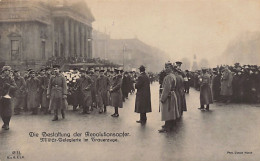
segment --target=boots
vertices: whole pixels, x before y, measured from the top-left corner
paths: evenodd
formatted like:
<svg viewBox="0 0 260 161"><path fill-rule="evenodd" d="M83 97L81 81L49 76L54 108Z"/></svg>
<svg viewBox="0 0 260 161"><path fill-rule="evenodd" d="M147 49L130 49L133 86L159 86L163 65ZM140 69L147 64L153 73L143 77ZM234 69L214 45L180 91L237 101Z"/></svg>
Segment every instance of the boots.
<svg viewBox="0 0 260 161"><path fill-rule="evenodd" d="M107 109L106 111L106 106L104 104L104 113L106 113Z"/></svg>
<svg viewBox="0 0 260 161"><path fill-rule="evenodd" d="M200 105L202 106L199 108L197 109L204 110L204 105Z"/></svg>
<svg viewBox="0 0 260 161"><path fill-rule="evenodd" d="M64 110L61 110L62 118L65 119L65 114Z"/></svg>
<svg viewBox="0 0 260 161"><path fill-rule="evenodd" d="M207 111L209 111L209 105L207 105L206 108Z"/></svg>
<svg viewBox="0 0 260 161"><path fill-rule="evenodd" d="M52 121L57 121L58 119L58 110L54 110L54 117Z"/></svg>

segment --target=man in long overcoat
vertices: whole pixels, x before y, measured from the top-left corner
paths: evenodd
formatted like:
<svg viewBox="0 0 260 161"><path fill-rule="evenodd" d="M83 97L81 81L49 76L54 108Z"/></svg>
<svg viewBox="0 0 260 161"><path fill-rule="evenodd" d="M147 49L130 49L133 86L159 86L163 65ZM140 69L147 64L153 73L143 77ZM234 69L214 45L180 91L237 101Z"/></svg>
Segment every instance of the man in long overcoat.
<svg viewBox="0 0 260 161"><path fill-rule="evenodd" d="M172 130L174 121L180 117L180 114L177 103L177 98L175 90L176 88L176 77L172 72L172 68L173 68L171 63L167 63L166 65L165 63L165 71L167 74L164 78L162 85L162 91L160 99L161 115L161 120L164 121L165 121L165 125L159 131L160 133L165 132L171 131Z"/></svg>
<svg viewBox="0 0 260 161"><path fill-rule="evenodd" d="M30 77L26 80L27 96L27 108L30 109L31 109L33 116L34 114L37 115L38 113L38 108L40 105L39 96L40 84L40 80L36 77L34 69L33 71L32 69L29 73Z"/></svg>
<svg viewBox="0 0 260 161"><path fill-rule="evenodd" d="M104 75L104 70L100 70L99 75L99 77L97 79L97 104L99 108L99 113L106 112L106 107L108 104L108 92L110 88L110 82L108 77Z"/></svg>
<svg viewBox="0 0 260 161"><path fill-rule="evenodd" d="M97 93L96 84L98 76L97 73L97 69L95 73L93 70L94 69L90 70L90 76L93 82L91 88L92 103L92 106L96 107L97 102L97 98L96 97Z"/></svg>
<svg viewBox="0 0 260 161"><path fill-rule="evenodd" d="M233 76L231 72L228 68L228 66L226 66L222 74L221 79L221 89L220 94L226 102L230 102L230 99L233 93L232 88L232 84Z"/></svg>
<svg viewBox="0 0 260 161"><path fill-rule="evenodd" d="M204 105L206 105L206 110L209 110L209 104L212 104L213 102L212 92L210 82L211 82L210 77L211 76L207 73L207 69L203 68L202 71L201 80L200 85L201 83L200 90L200 104L202 106L198 109L203 110L204 110Z"/></svg>
<svg viewBox="0 0 260 161"><path fill-rule="evenodd" d="M89 110L92 104L91 85L92 87L93 82L90 76L87 75L85 70L81 69L81 78L79 80L79 91L81 96L82 102L82 106L83 110L82 114L88 114L90 113Z"/></svg>
<svg viewBox="0 0 260 161"><path fill-rule="evenodd" d="M115 70L115 75L112 80L112 83L110 88L111 100L111 107L112 105L115 109L115 113L110 116L114 117L119 117L118 108L123 108L122 92L121 88L122 84L122 76L120 74L120 70L116 69Z"/></svg>
<svg viewBox="0 0 260 161"><path fill-rule="evenodd" d="M13 78L11 77L10 76L11 67L9 66L4 66L2 69L0 79L0 114L4 124L3 124L2 128L6 129L4 130L9 130L9 125L12 114L11 99L10 94L9 96L9 91L12 89L16 88L16 84Z"/></svg>
<svg viewBox="0 0 260 161"><path fill-rule="evenodd" d="M123 74L122 83L122 87L123 101L125 101L125 99L128 99L128 95L130 91L131 79L129 76L127 71Z"/></svg>
<svg viewBox="0 0 260 161"><path fill-rule="evenodd" d="M42 96L41 101L42 99L42 104L41 104L44 114L48 114L48 111L50 114L49 107L50 100L51 99L47 98L47 91L49 83L51 76L51 71L49 67L46 67L45 70L46 71L44 75L43 77L42 75L42 81L41 86L43 91L42 92Z"/></svg>
<svg viewBox="0 0 260 161"><path fill-rule="evenodd" d="M176 68L176 67L174 68L175 74L174 72L176 79L176 91L175 89L176 93L177 99L179 111L181 116L182 116L183 112L183 111L187 111L186 101L185 94L184 84L184 80L182 75L183 73L180 68Z"/></svg>
<svg viewBox="0 0 260 161"><path fill-rule="evenodd" d="M66 78L62 75L61 75L59 70L60 66L59 65L55 65L53 66L54 74L50 79L50 80L47 91L47 98L50 98L50 103L49 108L50 110L54 110L54 117L52 121L57 121L58 119L58 111L61 110L62 118L65 118L65 114L64 110L66 109L67 105L67 87Z"/></svg>
<svg viewBox="0 0 260 161"><path fill-rule="evenodd" d="M17 87L14 94L14 111L15 115L19 115L21 110L21 106L22 108L24 104L24 96L26 92L25 93L26 89L26 83L24 79L20 74L20 71L16 70L14 72L14 79L17 86Z"/></svg>
<svg viewBox="0 0 260 161"><path fill-rule="evenodd" d="M137 90L135 104L135 111L136 113L140 113L140 120L136 121L138 123L144 123L148 120L147 119L146 113L152 112L151 105L151 99L150 86L150 82L149 78L146 73L145 71L145 67L143 65L139 67L140 73L140 74L138 78L137 77L137 82L135 85L135 87Z"/></svg>

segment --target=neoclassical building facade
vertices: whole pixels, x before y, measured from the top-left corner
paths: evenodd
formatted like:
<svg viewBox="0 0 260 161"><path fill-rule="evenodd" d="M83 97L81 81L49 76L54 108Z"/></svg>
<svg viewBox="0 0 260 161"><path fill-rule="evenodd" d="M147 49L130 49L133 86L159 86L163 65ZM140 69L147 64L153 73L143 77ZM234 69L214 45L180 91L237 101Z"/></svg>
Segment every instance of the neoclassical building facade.
<svg viewBox="0 0 260 161"><path fill-rule="evenodd" d="M92 58L92 23L95 19L87 5L83 0L72 1L61 0L57 1L45 0L0 0L0 62L19 63L32 60L42 62L53 56L60 57L75 57L73 56L88 58Z"/></svg>

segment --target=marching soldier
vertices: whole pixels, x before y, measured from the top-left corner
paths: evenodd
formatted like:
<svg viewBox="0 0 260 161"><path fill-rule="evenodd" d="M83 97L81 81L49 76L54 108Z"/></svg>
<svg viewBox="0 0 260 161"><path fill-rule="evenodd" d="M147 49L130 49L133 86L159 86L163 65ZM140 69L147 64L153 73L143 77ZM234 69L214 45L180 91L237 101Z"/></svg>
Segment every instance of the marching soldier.
<svg viewBox="0 0 260 161"><path fill-rule="evenodd" d="M34 69L33 71L32 69L29 73L29 77L26 82L27 94L27 108L32 111L33 116L38 114L38 108L40 104L39 99L40 82L38 78L36 77Z"/></svg>
<svg viewBox="0 0 260 161"><path fill-rule="evenodd" d="M81 78L79 79L79 83L78 85L82 101L82 106L83 110L82 114L90 114L89 109L90 108L92 104L91 87L93 83L93 82L90 77L90 76L87 75L85 70L82 69L80 70L81 74Z"/></svg>
<svg viewBox="0 0 260 161"><path fill-rule="evenodd" d="M16 84L13 78L11 77L10 76L11 67L9 66L4 66L2 69L0 79L0 114L4 124L3 124L2 128L6 129L4 130L9 130L9 125L12 114L11 99L10 94L9 96L9 91L12 89L16 88Z"/></svg>
<svg viewBox="0 0 260 161"><path fill-rule="evenodd" d="M100 70L99 75L99 77L97 79L97 100L99 109L99 113L106 112L106 107L108 104L108 92L110 88L110 82L108 77L104 75L104 70Z"/></svg>
<svg viewBox="0 0 260 161"><path fill-rule="evenodd" d="M58 119L58 113L60 109L61 111L62 117L64 120L65 116L65 110L67 106L67 85L66 80L64 76L60 74L60 69L59 71L60 66L59 65L55 65L53 66L54 74L50 79L50 80L47 91L47 98L50 98L50 104L49 106L50 110L54 110L54 117L52 121L57 121Z"/></svg>
<svg viewBox="0 0 260 161"><path fill-rule="evenodd" d="M24 79L20 74L20 71L16 70L14 72L14 79L17 86L17 88L14 95L14 111L15 115L19 115L21 110L21 108L24 104L24 96L26 92L25 93L26 89L26 83Z"/></svg>

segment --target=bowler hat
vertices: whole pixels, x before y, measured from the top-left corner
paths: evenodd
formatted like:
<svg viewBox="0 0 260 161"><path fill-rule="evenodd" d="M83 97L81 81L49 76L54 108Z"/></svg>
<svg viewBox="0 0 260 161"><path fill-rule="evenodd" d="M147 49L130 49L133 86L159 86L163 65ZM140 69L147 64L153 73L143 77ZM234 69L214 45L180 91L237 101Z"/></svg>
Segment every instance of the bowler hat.
<svg viewBox="0 0 260 161"><path fill-rule="evenodd" d="M145 66L141 65L138 69L141 71L145 71Z"/></svg>

